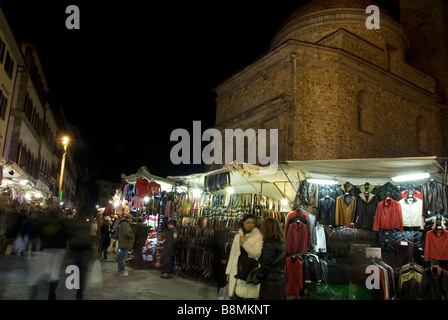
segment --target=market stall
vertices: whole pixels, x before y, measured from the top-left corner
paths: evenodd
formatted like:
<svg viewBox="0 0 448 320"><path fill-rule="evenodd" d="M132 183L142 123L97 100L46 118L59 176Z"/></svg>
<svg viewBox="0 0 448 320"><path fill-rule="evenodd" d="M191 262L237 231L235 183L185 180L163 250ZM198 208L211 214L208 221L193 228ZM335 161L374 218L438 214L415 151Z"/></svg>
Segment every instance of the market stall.
<svg viewBox="0 0 448 320"><path fill-rule="evenodd" d="M445 160L434 157L412 158L330 160L326 161L289 161L278 165L278 171L269 173L257 166L246 164L226 166L220 170L189 176L168 178L188 187L190 191L181 202L177 218L181 229L180 248L177 259L181 270L192 271L205 277L213 276L219 281L224 278L225 263L239 219L245 213L255 213L260 222L267 216L277 217L283 225L287 239L289 272L299 273L303 280L296 283L288 283L287 291L290 298L303 299L395 299L412 297L407 287L411 282L407 282L410 269L426 268L432 264L445 264L444 260L435 258L439 252L425 258L425 241L427 232L436 226L444 231L447 199L446 192ZM383 285L378 292L365 289L366 266L373 264L381 268ZM304 227L298 237L291 237L291 227L300 224ZM291 239L300 239L301 245L293 243ZM389 219L396 220L398 224L389 224ZM388 210L391 202L395 210ZM439 209L433 202L441 204ZM419 177L414 174L425 174Z"/></svg>
<svg viewBox="0 0 448 320"><path fill-rule="evenodd" d="M448 248L443 248L442 243L446 233L444 225L447 210L446 167L445 159L427 157L421 158L333 160L329 161L292 161L285 164L287 175L297 175L299 182L295 201L296 209L289 213L284 229L287 236L288 259L286 271L288 276L287 291L290 297L301 299L378 299L382 300L401 299L425 299L420 294L420 286L426 285L422 280L422 272L428 272L433 265L446 267L448 256ZM372 290L365 284L370 273L366 273L366 267L376 266L379 271L378 290ZM296 224L304 226L299 236L300 241L293 242L289 232L297 232ZM302 281L292 282L292 278L303 277Z"/></svg>
<svg viewBox="0 0 448 320"><path fill-rule="evenodd" d="M164 178L151 174L146 167L141 167L135 174L129 175L122 174L122 180L120 188L112 201L116 213L118 213L118 219L122 215L130 213L135 217L134 225L137 218L141 218L143 223L147 227L148 235L146 242L143 248L143 260L147 266L159 267L161 263L161 253L163 249L164 238L168 219L175 218L175 212L173 202L178 191L182 191L182 187L176 188L173 182Z"/></svg>

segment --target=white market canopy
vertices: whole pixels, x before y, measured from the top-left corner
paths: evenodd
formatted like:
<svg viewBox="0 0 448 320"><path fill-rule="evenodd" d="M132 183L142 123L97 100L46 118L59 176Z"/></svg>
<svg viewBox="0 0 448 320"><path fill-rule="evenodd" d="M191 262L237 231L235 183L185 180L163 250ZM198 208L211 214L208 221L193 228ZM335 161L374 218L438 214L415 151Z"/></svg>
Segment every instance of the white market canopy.
<svg viewBox="0 0 448 320"><path fill-rule="evenodd" d="M360 185L368 182L373 185L382 185L388 182L395 183L391 179L396 176L423 172L431 174L431 178L441 181L444 176L444 170L436 157L416 157L412 158L353 159L339 160L293 161L288 161L279 164L277 170L269 173L261 167L249 164L238 164L226 165L221 169L213 171L185 176L167 177L167 179L189 187L204 190L204 177L224 172L230 172L230 182L235 194L246 193L258 193L274 199L281 199L286 198L290 203L294 201L299 183L307 178L328 179L338 180L341 185L347 181L355 185ZM215 194L223 194L227 190L218 190Z"/></svg>
<svg viewBox="0 0 448 320"><path fill-rule="evenodd" d="M135 184L138 178L144 178L150 181L154 181L159 184L160 184L162 190L165 191L172 191L172 189L175 184L173 181L151 174L147 167L143 166L137 172L137 173L129 175L121 174L121 178L130 184Z"/></svg>

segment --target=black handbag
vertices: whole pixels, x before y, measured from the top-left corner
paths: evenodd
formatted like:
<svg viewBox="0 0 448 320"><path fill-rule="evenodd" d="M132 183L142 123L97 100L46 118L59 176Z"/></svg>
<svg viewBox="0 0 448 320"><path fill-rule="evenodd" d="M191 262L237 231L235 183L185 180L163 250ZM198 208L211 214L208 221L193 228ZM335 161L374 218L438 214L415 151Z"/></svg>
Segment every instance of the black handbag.
<svg viewBox="0 0 448 320"><path fill-rule="evenodd" d="M245 281L250 284L258 285L260 282L256 275L259 269L259 267L256 267L250 271ZM274 265L278 263L281 259L285 257L285 250L282 250L282 253L271 263Z"/></svg>
<svg viewBox="0 0 448 320"><path fill-rule="evenodd" d="M237 268L237 273L235 276L235 278L246 280L248 276L252 270L258 267L258 260L249 257L247 253L242 246L240 248L241 252L238 259Z"/></svg>

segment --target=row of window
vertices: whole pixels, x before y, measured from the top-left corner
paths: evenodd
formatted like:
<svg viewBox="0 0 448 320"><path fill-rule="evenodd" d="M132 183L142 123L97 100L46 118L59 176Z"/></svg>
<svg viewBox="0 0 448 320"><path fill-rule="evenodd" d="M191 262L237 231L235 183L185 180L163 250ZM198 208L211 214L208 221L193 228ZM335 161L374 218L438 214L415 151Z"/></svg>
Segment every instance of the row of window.
<svg viewBox="0 0 448 320"><path fill-rule="evenodd" d="M12 58L11 57L10 53L6 48L6 44L0 37L0 63L2 63L5 71L11 80L12 78L14 67L14 62Z"/></svg>
<svg viewBox="0 0 448 320"><path fill-rule="evenodd" d="M29 98L28 93L25 98L24 108L24 112L26 116L35 130L38 136L45 139L49 145L51 150L54 150L55 141L53 133L48 123L41 118L34 105L32 99Z"/></svg>
<svg viewBox="0 0 448 320"><path fill-rule="evenodd" d="M20 167L34 178L38 179L40 173L41 179L50 182L50 178L53 177L55 180L58 174L56 166L50 164L45 160L41 161L28 149L26 145L24 145L20 140L19 145L17 162Z"/></svg>
<svg viewBox="0 0 448 320"><path fill-rule="evenodd" d="M35 179L38 179L39 171L39 164L38 159L34 156L26 146L21 143L23 142L19 142L19 145L17 163L21 168L29 174Z"/></svg>
<svg viewBox="0 0 448 320"><path fill-rule="evenodd" d="M0 90L0 117L2 120L6 120L6 116L8 104L8 100L6 96L4 95L2 90Z"/></svg>
<svg viewBox="0 0 448 320"><path fill-rule="evenodd" d="M30 76L31 80L36 91L40 101L42 105L45 105L46 101L47 93L44 87L41 74L40 75L38 67L35 62L35 57L31 57L30 70L29 68Z"/></svg>

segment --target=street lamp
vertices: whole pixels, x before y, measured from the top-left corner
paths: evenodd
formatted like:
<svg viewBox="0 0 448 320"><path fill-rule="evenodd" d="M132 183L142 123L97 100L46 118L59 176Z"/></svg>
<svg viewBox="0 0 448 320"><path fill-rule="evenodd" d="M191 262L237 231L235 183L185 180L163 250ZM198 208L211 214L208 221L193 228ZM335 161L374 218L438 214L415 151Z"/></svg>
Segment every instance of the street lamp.
<svg viewBox="0 0 448 320"><path fill-rule="evenodd" d="M62 159L60 176L59 185L59 201L62 201L62 196L63 192L62 188L64 172L65 168L65 164L67 151L67 147L69 142L69 137L65 136L62 139L62 143L64 147L64 151Z"/></svg>

